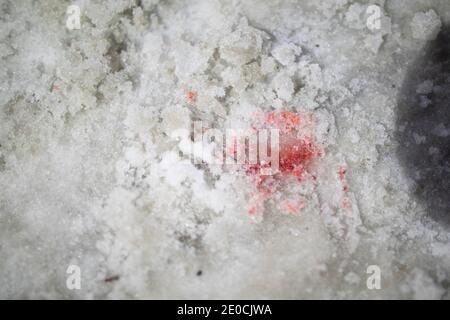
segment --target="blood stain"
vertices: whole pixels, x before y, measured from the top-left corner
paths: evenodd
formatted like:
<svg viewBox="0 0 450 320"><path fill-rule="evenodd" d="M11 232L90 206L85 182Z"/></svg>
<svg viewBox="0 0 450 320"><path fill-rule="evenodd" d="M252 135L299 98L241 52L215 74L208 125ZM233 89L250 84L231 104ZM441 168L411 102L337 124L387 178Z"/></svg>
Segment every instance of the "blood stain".
<svg viewBox="0 0 450 320"><path fill-rule="evenodd" d="M187 103L191 104L191 105L195 103L197 98L197 93L195 91L191 91L191 90L186 93L186 99Z"/></svg>
<svg viewBox="0 0 450 320"><path fill-rule="evenodd" d="M341 183L342 192L343 194L341 202L341 206L343 209L350 210L352 206L351 200L350 199L348 195L349 189L348 183L346 177L347 169L345 165L340 165L337 172L339 180Z"/></svg>
<svg viewBox="0 0 450 320"><path fill-rule="evenodd" d="M281 184L286 182L293 183L302 183L310 178L315 184L317 178L309 173L312 168L315 161L323 155L323 149L316 141L314 135L314 121L311 113L297 113L285 111L275 111L256 115L256 120L252 127L257 130L270 129L279 129L279 168L278 172L272 175L262 175L262 169L271 167L271 162L263 164L258 161L257 164L245 165L243 169L254 185L254 191L250 196L248 212L251 216L261 216L263 212L265 203L279 189ZM286 199L281 201L281 207L283 211L291 213L297 213L305 206L305 202L303 198L297 199ZM269 143L269 152L271 152Z"/></svg>

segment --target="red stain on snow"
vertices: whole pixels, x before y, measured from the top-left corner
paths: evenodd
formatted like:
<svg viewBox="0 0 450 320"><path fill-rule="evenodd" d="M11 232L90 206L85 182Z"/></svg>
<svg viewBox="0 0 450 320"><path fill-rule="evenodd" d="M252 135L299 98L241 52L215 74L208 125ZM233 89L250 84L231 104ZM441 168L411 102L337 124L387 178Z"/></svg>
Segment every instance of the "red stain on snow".
<svg viewBox="0 0 450 320"><path fill-rule="evenodd" d="M239 171L244 172L251 182L253 186L248 205L248 212L250 216L261 217L263 213L266 202L271 199L278 190L295 184L312 183L312 188L311 192L315 192L317 187L317 177L314 172L319 159L324 156L324 148L315 140L315 122L311 113L297 113L285 111L275 111L264 113L259 113L254 115L255 120L251 126L251 130L258 131L273 129L279 129L279 171L272 175L266 175L261 172L271 167L271 163L261 163L258 158L257 164L251 164L247 161L240 167ZM281 198L276 206L283 212L295 215L299 214L306 205L306 199L301 195ZM342 195L340 206L348 211L352 210L352 202L349 196L349 185L346 178L347 170L346 165L340 165L337 171L337 177L340 182ZM237 148L237 137L232 137L233 142L225 152L235 159ZM269 143L267 152L271 152ZM247 153L249 148L247 144L245 148Z"/></svg>
<svg viewBox="0 0 450 320"><path fill-rule="evenodd" d="M279 112L272 112L266 113L262 118L257 116L257 123L252 126L255 130L272 129L278 129L280 134L279 137L279 145L280 149L279 154L279 170L281 175L288 176L294 176L301 179L309 166L313 160L322 155L322 150L316 143L314 137L314 122L310 113L306 113L302 114L284 111ZM258 164L250 166L247 172L252 175L259 175L263 167L270 167L270 163L263 165L259 163Z"/></svg>
<svg viewBox="0 0 450 320"><path fill-rule="evenodd" d="M268 129L279 129L279 172L273 175L262 175L260 170L267 167L270 168L271 163L265 164L259 163L245 166L245 172L255 186L255 191L251 194L248 212L251 215L262 215L265 202L270 199L284 181L288 181L292 183L302 183L309 179L316 183L316 177L309 172L316 160L323 155L323 150L316 142L314 136L314 121L310 113L296 113L285 111L264 113L262 116L257 116L253 128L257 130ZM291 213L298 213L305 205L304 199L286 199L281 202L281 210Z"/></svg>
<svg viewBox="0 0 450 320"><path fill-rule="evenodd" d="M337 172L339 180L341 183L343 196L341 202L341 207L344 209L350 210L352 206L351 201L348 195L349 190L349 186L346 177L347 170L346 166L343 165L339 166L339 167Z"/></svg>
<svg viewBox="0 0 450 320"><path fill-rule="evenodd" d="M197 93L195 91L191 91L191 90L186 93L186 99L187 103L192 104L194 104L197 98Z"/></svg>
<svg viewBox="0 0 450 320"><path fill-rule="evenodd" d="M302 197L298 199L286 199L281 202L281 210L285 212L286 213L296 215L305 207L305 201Z"/></svg>

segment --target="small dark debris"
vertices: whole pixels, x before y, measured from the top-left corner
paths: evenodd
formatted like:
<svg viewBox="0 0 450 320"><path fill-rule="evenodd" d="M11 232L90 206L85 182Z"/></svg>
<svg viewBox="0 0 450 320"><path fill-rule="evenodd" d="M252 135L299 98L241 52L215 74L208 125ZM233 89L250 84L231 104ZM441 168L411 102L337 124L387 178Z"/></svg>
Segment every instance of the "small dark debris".
<svg viewBox="0 0 450 320"><path fill-rule="evenodd" d="M198 270L196 274L197 276L201 276L203 272L201 271L203 270Z"/></svg>
<svg viewBox="0 0 450 320"><path fill-rule="evenodd" d="M120 276L119 275L115 275L115 276L108 277L104 279L104 282L111 282L116 281L120 279Z"/></svg>

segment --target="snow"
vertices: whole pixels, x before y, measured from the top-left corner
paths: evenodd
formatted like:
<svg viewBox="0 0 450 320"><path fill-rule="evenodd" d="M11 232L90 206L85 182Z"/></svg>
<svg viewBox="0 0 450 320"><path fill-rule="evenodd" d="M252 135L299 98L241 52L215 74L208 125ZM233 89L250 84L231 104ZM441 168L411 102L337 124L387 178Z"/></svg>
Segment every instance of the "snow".
<svg viewBox="0 0 450 320"><path fill-rule="evenodd" d="M440 18L434 10L431 9L426 12L419 12L415 14L411 22L411 28L414 39L425 40L434 40L438 34L442 25Z"/></svg>
<svg viewBox="0 0 450 320"><path fill-rule="evenodd" d="M356 1L340 0L306 1L211 0L175 1L142 0L73 1L81 8L81 30L68 30L65 24L67 3L59 1L4 1L0 7L0 191L0 298L190 298L274 298L379 299L450 298L448 291L450 275L450 226L430 218L426 201L417 194L422 190L415 177L425 177L430 167L409 173L397 151L403 147L396 138L399 131L409 136L407 142L430 156L445 173L448 168L445 144L434 143L450 136L448 117L436 115L432 125L410 132L408 123L398 124L398 108L416 60L450 20L450 3L422 1ZM202 149L191 141L192 123L201 120L205 127L225 132L226 128L247 129L272 111L311 114L310 129L323 153L308 169L307 178L300 182L290 178L278 181L277 190L263 205L263 213L257 219L247 213L256 186L239 168L229 169L214 164L217 145L210 141ZM412 83L417 105L411 105L411 113L433 110L434 96L444 97L449 84L441 85L434 76ZM70 291L66 286L67 268L74 263L82 270L82 289ZM382 289L369 290L366 286L367 266L380 266ZM368 27L369 5L380 7L380 29Z"/></svg>
<svg viewBox="0 0 450 320"><path fill-rule="evenodd" d="M419 85L416 90L416 93L423 94L428 94L432 92L433 88L433 81L431 80L427 80L419 84Z"/></svg>

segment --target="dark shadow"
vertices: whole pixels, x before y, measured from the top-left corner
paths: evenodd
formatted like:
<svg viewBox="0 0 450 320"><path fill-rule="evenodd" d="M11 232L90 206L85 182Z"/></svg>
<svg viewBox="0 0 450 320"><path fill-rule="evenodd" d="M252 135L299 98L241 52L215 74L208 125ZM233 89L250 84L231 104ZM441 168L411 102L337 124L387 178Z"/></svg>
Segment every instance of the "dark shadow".
<svg viewBox="0 0 450 320"><path fill-rule="evenodd" d="M421 54L411 66L406 76L398 97L398 113L396 133L399 142L398 155L408 175L415 181L415 193L417 197L427 208L428 216L441 223L450 226L450 25L442 28L436 40L427 43ZM433 81L432 89L427 88L426 80Z"/></svg>

